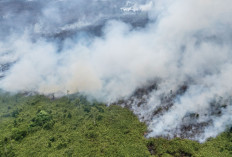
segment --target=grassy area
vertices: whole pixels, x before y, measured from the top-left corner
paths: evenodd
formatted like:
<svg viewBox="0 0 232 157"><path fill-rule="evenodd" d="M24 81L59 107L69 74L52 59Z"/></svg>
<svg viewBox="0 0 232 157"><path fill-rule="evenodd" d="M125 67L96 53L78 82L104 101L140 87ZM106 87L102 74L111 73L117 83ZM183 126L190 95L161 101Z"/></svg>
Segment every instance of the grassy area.
<svg viewBox="0 0 232 157"><path fill-rule="evenodd" d="M212 156L223 157L232 156L232 133L229 131L219 135L216 139L211 139L204 144L200 144L194 141L181 139L177 138L172 140L168 140L161 138L144 139L144 134L146 131L146 125L140 122L132 112L127 109L113 105L108 107L103 104L94 102L90 103L83 96L73 96L52 100L44 96L39 95L26 97L20 94L12 96L8 94L2 94L0 97L0 157L10 157L14 156L25 157L45 157L49 156L53 157L65 156L69 157L73 156L77 157L94 156L138 157L155 156L200 156L204 157Z"/></svg>

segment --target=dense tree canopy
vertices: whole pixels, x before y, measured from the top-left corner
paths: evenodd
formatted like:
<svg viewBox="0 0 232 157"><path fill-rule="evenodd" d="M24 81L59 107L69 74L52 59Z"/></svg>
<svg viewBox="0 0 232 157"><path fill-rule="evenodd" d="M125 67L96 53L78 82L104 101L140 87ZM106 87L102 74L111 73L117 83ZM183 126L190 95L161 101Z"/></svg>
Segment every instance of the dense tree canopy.
<svg viewBox="0 0 232 157"><path fill-rule="evenodd" d="M206 143L202 144L195 141L177 138L170 140L162 138L156 138L146 139L144 136L147 130L146 125L140 122L136 116L129 110L115 105L107 106L100 103L87 101L83 96L74 95L69 98L65 97L53 100L41 95L32 96L1 94L0 99L0 157L10 157L17 156L21 157L34 156L52 156L56 157L61 156L78 156L82 157L87 156L131 156L135 157L158 156L216 156L226 157L232 156L232 131L225 132L214 139L209 139Z"/></svg>

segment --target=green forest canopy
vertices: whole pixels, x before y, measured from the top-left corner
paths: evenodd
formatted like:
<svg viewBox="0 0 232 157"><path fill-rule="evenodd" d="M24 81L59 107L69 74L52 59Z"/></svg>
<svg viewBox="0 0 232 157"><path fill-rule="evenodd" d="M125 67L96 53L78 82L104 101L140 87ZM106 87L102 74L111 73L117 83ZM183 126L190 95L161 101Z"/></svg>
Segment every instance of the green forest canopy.
<svg viewBox="0 0 232 157"><path fill-rule="evenodd" d="M21 94L14 95L6 94L0 94L0 157L44 157L61 157L65 156L84 157L110 156L114 157L146 157L151 156L164 157L173 156L180 157L178 156L221 157L232 157L232 131L229 129L217 137L208 139L208 141L202 144L190 140L177 138L170 140L162 138L154 138L146 139L144 136L147 130L146 124L140 122L136 116L128 109L115 105L107 106L101 103L87 101L85 97L78 95L56 99L53 100L41 95L29 96L25 96Z"/></svg>

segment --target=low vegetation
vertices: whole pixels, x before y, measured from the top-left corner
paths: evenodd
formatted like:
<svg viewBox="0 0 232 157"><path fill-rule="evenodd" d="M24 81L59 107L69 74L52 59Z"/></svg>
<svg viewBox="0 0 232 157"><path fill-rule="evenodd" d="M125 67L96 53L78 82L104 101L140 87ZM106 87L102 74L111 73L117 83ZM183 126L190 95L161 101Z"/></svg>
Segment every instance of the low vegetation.
<svg viewBox="0 0 232 157"><path fill-rule="evenodd" d="M0 96L0 157L44 157L66 157L89 157L106 156L127 157L170 156L178 156L221 157L232 156L232 131L228 130L214 139L210 139L203 144L199 144L198 142L184 139L177 138L170 140L162 138L156 138L146 139L144 136L147 130L145 124L140 122L136 116L129 110L115 105L107 106L100 103L87 101L83 96L74 95L53 100L41 95L31 96L2 94Z"/></svg>

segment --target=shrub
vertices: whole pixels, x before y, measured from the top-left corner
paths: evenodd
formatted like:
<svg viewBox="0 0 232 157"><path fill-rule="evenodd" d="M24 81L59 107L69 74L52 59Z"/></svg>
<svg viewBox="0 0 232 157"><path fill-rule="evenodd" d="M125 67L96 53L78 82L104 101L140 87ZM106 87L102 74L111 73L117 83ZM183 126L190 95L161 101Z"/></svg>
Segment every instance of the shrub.
<svg viewBox="0 0 232 157"><path fill-rule="evenodd" d="M12 131L12 133L11 138L16 140L17 141L21 140L22 139L27 135L27 131L18 129L19 128L14 128Z"/></svg>
<svg viewBox="0 0 232 157"><path fill-rule="evenodd" d="M32 124L30 124L30 127L34 127L39 126L44 127L46 129L51 129L53 127L54 123L52 120L52 119L51 115L46 112L47 111L42 110L35 116L37 117L35 117L31 120L32 122Z"/></svg>
<svg viewBox="0 0 232 157"><path fill-rule="evenodd" d="M18 116L19 112L19 110L17 109L13 111L11 115L12 115L12 117L16 118Z"/></svg>
<svg viewBox="0 0 232 157"><path fill-rule="evenodd" d="M67 147L67 143L62 142L58 144L56 148L59 150L63 148L66 148Z"/></svg>
<svg viewBox="0 0 232 157"><path fill-rule="evenodd" d="M85 134L86 137L90 139L94 139L98 137L98 134L93 130L89 131Z"/></svg>

